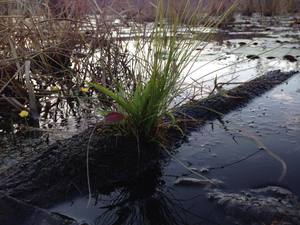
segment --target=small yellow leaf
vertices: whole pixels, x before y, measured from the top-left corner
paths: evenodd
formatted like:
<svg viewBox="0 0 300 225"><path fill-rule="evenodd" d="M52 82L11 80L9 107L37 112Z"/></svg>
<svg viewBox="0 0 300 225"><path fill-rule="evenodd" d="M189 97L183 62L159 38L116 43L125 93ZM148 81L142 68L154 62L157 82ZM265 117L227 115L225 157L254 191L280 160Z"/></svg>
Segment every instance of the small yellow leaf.
<svg viewBox="0 0 300 225"><path fill-rule="evenodd" d="M22 110L19 114L20 117L25 118L29 116L29 112L25 110Z"/></svg>
<svg viewBox="0 0 300 225"><path fill-rule="evenodd" d="M88 93L89 92L89 88L83 87L81 87L80 91L84 93Z"/></svg>
<svg viewBox="0 0 300 225"><path fill-rule="evenodd" d="M51 89L52 91L56 92L60 91L60 90L59 86L55 85L56 86L52 86Z"/></svg>

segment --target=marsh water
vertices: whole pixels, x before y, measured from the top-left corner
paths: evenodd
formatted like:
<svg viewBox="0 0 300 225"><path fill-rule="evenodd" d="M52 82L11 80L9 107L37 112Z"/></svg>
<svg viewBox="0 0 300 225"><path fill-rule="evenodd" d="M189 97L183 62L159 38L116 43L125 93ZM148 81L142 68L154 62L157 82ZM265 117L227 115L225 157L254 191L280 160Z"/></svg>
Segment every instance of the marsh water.
<svg viewBox="0 0 300 225"><path fill-rule="evenodd" d="M197 131L192 133L188 141L178 148L172 159L163 165L160 171L153 171L153 176L145 177L142 183L131 190L124 187L125 193L121 190L105 195L99 195L87 207L87 196L82 196L51 208L52 212L58 212L89 224L114 224L120 217L122 210L129 208L132 217L137 219L131 224L144 224L139 213L152 216L152 220L159 222L154 224L163 224L156 216L156 207L162 206L171 215L165 215L171 224L174 219L179 224L232 224L231 220L226 221L226 214L213 203L207 199L207 194L211 189L196 184L184 185L175 185L176 179L184 177L199 178L178 163L178 159L191 169L204 172L204 175L210 178L217 179L224 182L221 189L227 192L237 192L253 188L264 187L270 185L278 185L287 188L300 197L299 161L300 155L300 74L297 74L286 83L280 85L273 90L256 99L245 107L230 113L219 120L211 121ZM282 165L268 154L259 148L255 142L241 131L245 131L260 140L273 152L286 162L287 168L286 173L282 181L278 181L282 171ZM137 195L132 202L122 201L124 196ZM152 199L154 208L146 207L147 202ZM152 178L156 175L156 179Z"/></svg>
<svg viewBox="0 0 300 225"><path fill-rule="evenodd" d="M49 208L50 211L68 216L83 224L121 224L127 219L127 224L188 224L216 224L229 225L238 223L227 216L223 209L207 199L207 194L212 190L210 186L190 183L175 183L182 178L199 178L189 170L195 171L212 179L216 179L225 183L217 187L226 192L238 192L254 188L275 185L285 187L300 197L300 178L299 174L300 144L300 74L296 74L291 79L252 101L246 106L228 114L218 120L210 121L189 136L188 141L175 150L171 157L145 175L142 180L130 187L123 187L110 193L102 194L93 189L92 201L88 205L88 196L82 195ZM219 77L217 82L223 82L225 88L230 88L242 82L248 81L269 71L280 69L284 71L299 70L300 50L300 30L299 25L291 25L292 17L280 17L262 21L257 17L237 17L236 22L218 32L222 32L223 38L209 43L193 64L193 68L187 82L198 81L201 92L198 97L205 97L213 88L215 76ZM67 138L79 132L92 125L101 118L94 114L89 114L79 118L74 115L70 115L59 119L59 123L49 119L40 120L41 126L52 141ZM258 146L255 140L260 141L285 162L287 169L265 151ZM2 160L1 169L18 163L18 159L13 159L14 155ZM278 180L283 173L283 180Z"/></svg>
<svg viewBox="0 0 300 225"><path fill-rule="evenodd" d="M184 167L186 167L210 178L224 182L220 189L226 192L238 192L254 188L276 185L285 187L300 197L299 161L300 152L300 73L291 79L256 99L246 106L228 114L218 120L211 121L189 136L189 140L176 150L174 155L157 170L151 171L149 177L145 176L143 181L134 188L124 188L105 195L98 194L87 207L87 196L80 196L71 201L63 202L49 210L67 215L83 223L98 224L121 224L122 218L127 218L127 224L146 224L146 220L156 224L237 224L233 220L227 217L226 213L214 203L208 200L207 195L211 189L202 185L192 184L176 184L176 180L183 178L199 178ZM235 82L245 81L261 75L267 71L278 69L286 71L299 69L299 62L291 62L284 59L284 55L292 55L299 60L300 51L299 38L299 29L295 32L277 26L288 22L289 18L279 18L277 25L265 27L253 19L248 18L247 23L243 20L236 24L229 33L232 39L222 41L209 44L195 64L200 69L195 71L193 79L199 78L199 74L210 74L206 80L212 79L217 75L225 75L222 80L226 82L234 78ZM283 160L288 168L285 172L281 163L275 160L265 151L261 149L253 139L248 136L254 137L260 141ZM257 55L257 59L247 60L247 55ZM207 89L211 88L213 81L207 83ZM238 61L243 61L232 66L226 66ZM284 173L284 179L279 181L280 176ZM260 35L264 37L255 37Z"/></svg>

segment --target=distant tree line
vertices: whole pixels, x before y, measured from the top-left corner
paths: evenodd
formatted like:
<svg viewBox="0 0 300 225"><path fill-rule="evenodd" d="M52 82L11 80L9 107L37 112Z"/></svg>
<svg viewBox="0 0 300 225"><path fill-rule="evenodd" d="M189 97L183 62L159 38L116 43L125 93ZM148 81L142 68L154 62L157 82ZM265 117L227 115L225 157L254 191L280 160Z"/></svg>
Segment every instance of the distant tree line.
<svg viewBox="0 0 300 225"><path fill-rule="evenodd" d="M250 15L255 12L260 13L265 16L271 16L285 14L291 14L300 13L300 0L243 0L241 5L239 9L243 14L251 16Z"/></svg>
<svg viewBox="0 0 300 225"><path fill-rule="evenodd" d="M143 20L153 20L155 16L155 8L154 6L157 2L157 0L7 0L0 2L0 11L2 15L15 14L26 12L32 14L38 14L39 8L47 8L49 13L66 17L75 17L87 14L91 12L95 12L95 1L101 9L110 13L118 13L125 16L133 18L139 18ZM260 13L265 16L270 16L291 13L300 13L300 0L239 0L239 6L237 7L237 11L245 15L250 15L253 13ZM184 13L188 14L200 4L199 13L216 14L226 10L235 0L163 0L165 5L173 8L178 13ZM189 8L184 7L188 1Z"/></svg>

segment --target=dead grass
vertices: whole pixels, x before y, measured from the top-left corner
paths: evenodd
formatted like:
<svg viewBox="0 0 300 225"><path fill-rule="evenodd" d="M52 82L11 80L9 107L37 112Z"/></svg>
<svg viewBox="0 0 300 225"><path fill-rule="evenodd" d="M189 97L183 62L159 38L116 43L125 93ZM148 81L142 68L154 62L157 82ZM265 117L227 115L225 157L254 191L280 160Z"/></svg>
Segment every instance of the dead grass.
<svg viewBox="0 0 300 225"><path fill-rule="evenodd" d="M6 15L0 17L0 103L1 112L17 115L20 110L25 109L31 112L29 95L32 91L26 87L24 65L26 61L30 61L30 81L34 87L33 92L40 115L47 119L49 111L58 107L62 102L70 104L71 109L74 105L71 100L80 95L80 88L88 81L100 82L106 86L114 87L120 80L131 85L130 75L127 68L130 60L124 52L122 43L118 36L120 25L115 25L110 20L106 20L107 16L98 13L91 16L81 14L69 5L63 11L53 13L50 5L18 5L6 2ZM100 96L100 103L107 104L104 96Z"/></svg>

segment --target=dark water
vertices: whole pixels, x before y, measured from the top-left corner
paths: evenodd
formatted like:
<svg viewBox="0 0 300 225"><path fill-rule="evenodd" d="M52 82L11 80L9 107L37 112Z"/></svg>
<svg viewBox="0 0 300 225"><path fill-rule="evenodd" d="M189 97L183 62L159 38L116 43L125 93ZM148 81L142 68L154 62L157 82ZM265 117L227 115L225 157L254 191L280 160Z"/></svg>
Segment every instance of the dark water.
<svg viewBox="0 0 300 225"><path fill-rule="evenodd" d="M198 178L178 163L178 159L188 167L200 170L204 168L210 168L208 173L204 175L210 178L218 179L224 182L223 191L236 192L246 189L274 184L286 187L300 197L300 179L298 162L300 158L300 115L300 78L297 74L288 84L283 84L263 96L258 98L246 107L226 115L222 120L212 121L189 137L189 141L176 150L175 158L151 171L152 175L133 185L135 188L125 187L106 195L97 195L99 199L92 199L91 204L87 207L88 200L87 196L79 197L70 202L65 202L54 207L50 210L65 214L80 221L92 224L199 224L214 224L230 225L234 223L213 203L208 201L206 195L210 189L195 185L183 186L173 185L178 177L189 177ZM299 68L299 62L290 62L283 59L284 55L292 55L297 58L300 53L297 38L299 31L289 26L290 18L286 17L271 26L268 21L264 24L256 18L241 18L237 20L235 26L228 31L231 39L222 43L211 42L195 62L196 71L189 76L197 80L200 74L209 74L201 80L207 80L203 86L209 89L213 86L213 77L218 76L220 82L227 82L234 78L234 82L243 82L275 69L292 70ZM277 182L282 172L282 165L264 151L260 151L256 143L244 133L252 134L271 150L283 159L287 165L287 172L282 182ZM258 59L245 61L247 55L259 55Z"/></svg>
<svg viewBox="0 0 300 225"><path fill-rule="evenodd" d="M226 216L211 202L207 201L206 194L210 189L195 185L186 185L178 186L173 184L178 177L191 177L198 178L179 164L178 160L191 168L200 169L204 167L210 169L205 176L223 181L225 185L220 189L230 192L237 192L242 190L274 184L285 187L300 197L300 177L299 173L300 145L300 73L287 82L279 86L253 101L245 107L228 114L221 119L210 122L189 137L189 141L176 150L175 158L153 171L152 175L132 188L125 187L108 195L98 195L99 199L93 199L87 208L87 197L80 197L70 202L66 202L55 206L50 210L61 213L90 224L110 224L125 217L133 220L126 224L146 224L149 218L153 220L151 224L232 224L232 221L227 221ZM287 171L282 183L278 181L282 168L281 164L275 160L264 150L260 150L255 141L244 134L246 133L258 139L268 148L284 160L287 166ZM116 205L110 208L102 208L100 207Z"/></svg>

